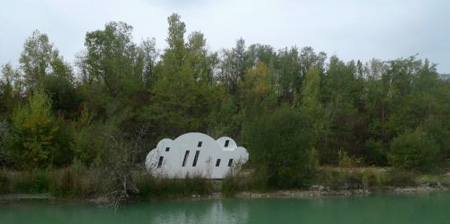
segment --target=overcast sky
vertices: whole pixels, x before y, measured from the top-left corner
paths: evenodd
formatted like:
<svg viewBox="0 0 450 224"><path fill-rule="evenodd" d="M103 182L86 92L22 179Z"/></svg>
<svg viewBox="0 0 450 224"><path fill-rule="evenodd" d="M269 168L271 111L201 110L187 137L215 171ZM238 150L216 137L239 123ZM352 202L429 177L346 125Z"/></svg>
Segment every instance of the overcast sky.
<svg viewBox="0 0 450 224"><path fill-rule="evenodd" d="M241 37L246 41L247 46L254 43L269 44L276 48L312 46L316 51L323 51L330 56L335 55L346 61L353 59L365 61L375 58L386 60L418 54L420 58L427 58L438 65L438 71L442 73L450 73L450 1L446 0L277 0L270 1L262 0L131 0L124 1L110 0L0 0L0 64L11 62L16 65L25 40L37 29L47 35L68 62L73 62L75 54L83 49L85 32L102 29L108 21L123 21L134 27L134 39L138 42L148 37L155 37L158 48L164 48L167 34L167 17L174 12L178 13L186 24L188 33L195 31L200 31L205 34L209 48L213 51L233 47L237 39Z"/></svg>

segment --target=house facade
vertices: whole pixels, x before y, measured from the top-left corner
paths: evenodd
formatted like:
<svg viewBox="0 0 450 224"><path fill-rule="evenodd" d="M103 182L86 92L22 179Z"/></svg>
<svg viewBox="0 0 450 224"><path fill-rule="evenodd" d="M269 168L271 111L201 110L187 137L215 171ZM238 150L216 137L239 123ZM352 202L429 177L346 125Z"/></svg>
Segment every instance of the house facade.
<svg viewBox="0 0 450 224"><path fill-rule="evenodd" d="M157 145L157 147L149 152L146 158L145 164L148 171L157 176L172 178L183 178L187 176L199 176L210 179L222 179L228 174L232 172L237 172L240 168L248 159L249 155L246 149L238 146L234 140L228 137L222 137L216 140L206 134L195 132L184 134L173 140L167 138L160 141Z"/></svg>

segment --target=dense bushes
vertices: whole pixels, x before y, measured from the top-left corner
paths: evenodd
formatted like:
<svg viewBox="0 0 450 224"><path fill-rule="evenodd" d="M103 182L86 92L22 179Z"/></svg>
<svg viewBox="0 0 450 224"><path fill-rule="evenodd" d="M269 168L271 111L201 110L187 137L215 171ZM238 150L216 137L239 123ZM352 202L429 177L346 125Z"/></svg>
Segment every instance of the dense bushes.
<svg viewBox="0 0 450 224"><path fill-rule="evenodd" d="M1 170L0 171L0 194L5 194L9 192L9 180L7 176L7 173Z"/></svg>
<svg viewBox="0 0 450 224"><path fill-rule="evenodd" d="M419 128L414 131L407 131L392 140L391 151L389 156L389 160L392 165L397 168L408 170L425 171L429 171L437 168L438 160L439 145L436 142L431 136L420 128Z"/></svg>
<svg viewBox="0 0 450 224"><path fill-rule="evenodd" d="M70 128L63 123L57 123L51 113L51 103L48 97L43 93L36 93L29 97L27 104L18 107L12 115L12 123L11 132L8 139L8 145L11 157L15 165L15 167L25 169L46 168L50 166L62 166L70 164L72 160L72 153L70 149L70 137L67 129Z"/></svg>
<svg viewBox="0 0 450 224"><path fill-rule="evenodd" d="M250 163L263 178L266 186L270 188L287 188L304 186L306 179L312 170L310 165L315 161L311 161L311 146L313 138L310 132L310 124L302 114L293 110L284 108L272 114L263 116L253 122L245 128L244 133L245 142L250 152Z"/></svg>
<svg viewBox="0 0 450 224"><path fill-rule="evenodd" d="M10 161L9 151L7 148L7 141L6 143L8 130L7 123L4 121L0 120L0 167L5 167L10 164L11 159Z"/></svg>

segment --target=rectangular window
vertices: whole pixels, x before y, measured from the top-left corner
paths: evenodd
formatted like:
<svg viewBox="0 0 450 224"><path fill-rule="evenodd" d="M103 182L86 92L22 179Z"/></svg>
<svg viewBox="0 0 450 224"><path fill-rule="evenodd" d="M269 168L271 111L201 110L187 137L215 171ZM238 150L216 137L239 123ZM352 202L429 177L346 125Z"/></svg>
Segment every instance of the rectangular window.
<svg viewBox="0 0 450 224"><path fill-rule="evenodd" d="M232 165L233 161L233 159L229 159L228 166L229 167Z"/></svg>
<svg viewBox="0 0 450 224"><path fill-rule="evenodd" d="M197 162L199 155L200 151L198 149L195 154L194 160L192 165L194 168L197 164Z"/></svg>
<svg viewBox="0 0 450 224"><path fill-rule="evenodd" d="M229 140L226 140L225 143L225 147L228 147L229 143Z"/></svg>
<svg viewBox="0 0 450 224"><path fill-rule="evenodd" d="M185 153L182 165L182 167L185 167L189 154L189 150L188 149Z"/></svg>
<svg viewBox="0 0 450 224"><path fill-rule="evenodd" d="M162 165L164 157L162 156L159 157L158 166L156 167L160 168Z"/></svg>
<svg viewBox="0 0 450 224"><path fill-rule="evenodd" d="M216 162L215 166L218 167L220 166L221 159L217 159Z"/></svg>
<svg viewBox="0 0 450 224"><path fill-rule="evenodd" d="M199 141L198 143L198 147L201 147L202 145L202 141Z"/></svg>
<svg viewBox="0 0 450 224"><path fill-rule="evenodd" d="M168 152L170 149L170 147L166 147L165 151Z"/></svg>

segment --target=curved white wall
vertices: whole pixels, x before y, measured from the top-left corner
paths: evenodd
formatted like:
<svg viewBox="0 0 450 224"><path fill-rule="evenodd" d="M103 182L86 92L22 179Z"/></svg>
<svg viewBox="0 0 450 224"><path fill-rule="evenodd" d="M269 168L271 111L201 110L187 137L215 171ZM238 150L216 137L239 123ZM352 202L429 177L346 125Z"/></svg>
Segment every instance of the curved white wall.
<svg viewBox="0 0 450 224"><path fill-rule="evenodd" d="M180 136L174 140L168 139L162 139L157 145L157 147L149 152L146 158L145 164L147 169L154 174L172 178L183 178L187 176L201 176L205 178L216 179L223 179L230 171L238 171L242 165L247 161L249 155L246 149L242 147L238 147L235 141L228 137L220 137L217 141L204 133L187 133Z"/></svg>

